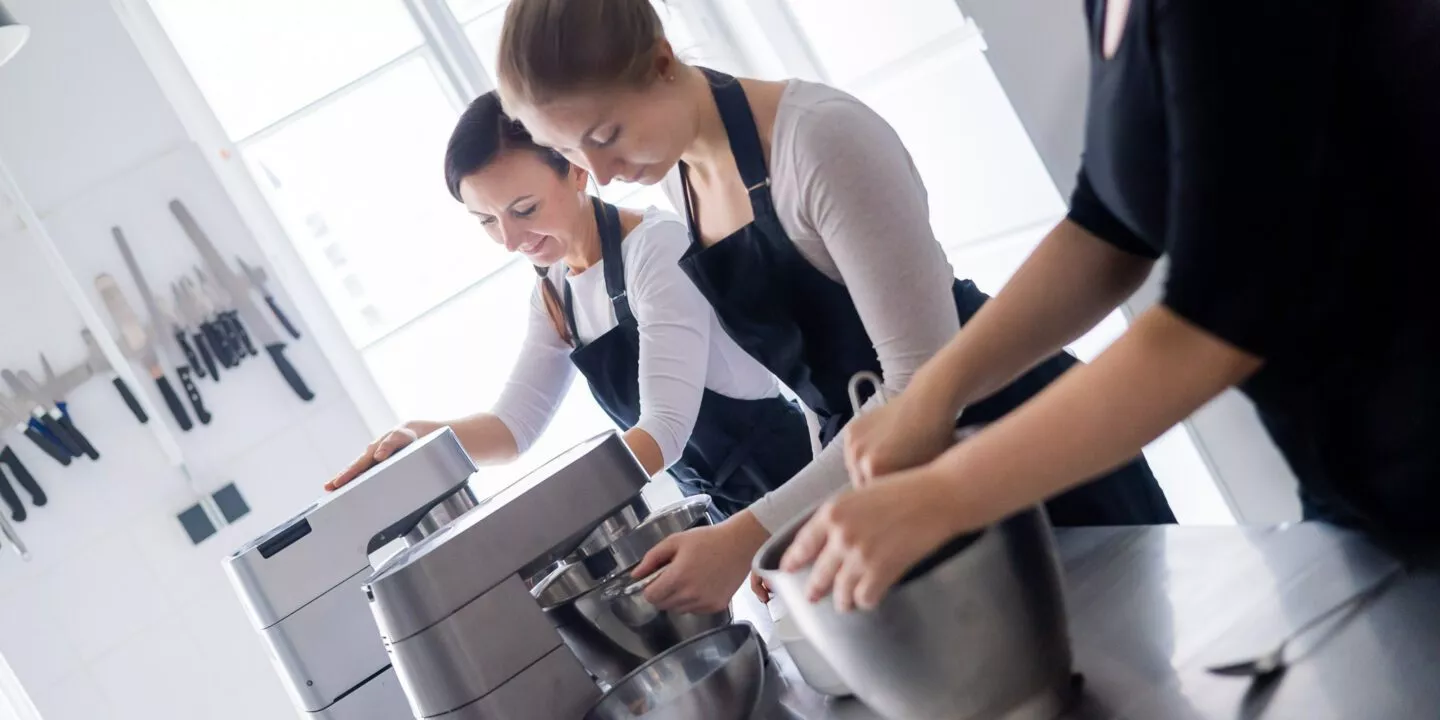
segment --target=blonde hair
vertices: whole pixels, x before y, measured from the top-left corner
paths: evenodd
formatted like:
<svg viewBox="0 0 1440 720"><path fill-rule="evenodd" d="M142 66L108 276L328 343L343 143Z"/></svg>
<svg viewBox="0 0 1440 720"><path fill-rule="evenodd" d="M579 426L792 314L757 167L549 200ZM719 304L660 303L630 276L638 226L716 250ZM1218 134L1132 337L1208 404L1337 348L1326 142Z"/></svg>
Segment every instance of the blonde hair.
<svg viewBox="0 0 1440 720"><path fill-rule="evenodd" d="M507 10L500 38L497 64L500 92L508 108L520 104L539 106L567 93L620 86L643 87L654 79L655 58L665 43L663 25L650 0L512 0Z"/></svg>

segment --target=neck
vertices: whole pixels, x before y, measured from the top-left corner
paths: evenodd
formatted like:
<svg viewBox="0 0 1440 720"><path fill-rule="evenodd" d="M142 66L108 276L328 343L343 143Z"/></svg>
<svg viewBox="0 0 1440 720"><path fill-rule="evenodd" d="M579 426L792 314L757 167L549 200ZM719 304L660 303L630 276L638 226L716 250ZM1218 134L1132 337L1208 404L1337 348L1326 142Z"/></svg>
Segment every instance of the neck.
<svg viewBox="0 0 1440 720"><path fill-rule="evenodd" d="M728 136L709 85L709 81L701 70L692 66L685 66L678 81L684 83L683 88L695 111L694 137L681 155L681 160L688 165L703 171L718 164L729 157L731 150Z"/></svg>
<svg viewBox="0 0 1440 720"><path fill-rule="evenodd" d="M582 218L576 232L567 244L569 248L563 260L572 274L579 274L600 261L602 255L598 224L593 211L592 201L588 195L582 195Z"/></svg>

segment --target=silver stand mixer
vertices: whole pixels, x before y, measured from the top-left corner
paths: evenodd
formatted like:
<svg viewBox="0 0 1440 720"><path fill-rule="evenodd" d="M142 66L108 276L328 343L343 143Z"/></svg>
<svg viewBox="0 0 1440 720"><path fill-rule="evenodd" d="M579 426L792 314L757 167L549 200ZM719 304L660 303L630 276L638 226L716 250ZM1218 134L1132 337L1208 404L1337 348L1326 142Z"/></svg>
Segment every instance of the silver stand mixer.
<svg viewBox="0 0 1440 720"><path fill-rule="evenodd" d="M467 482L477 469L448 427L419 440L226 558L223 564L254 626L262 634L277 670L297 707L316 720L395 720L412 714L382 641L377 635L362 585L371 572L370 555L398 538L414 546L478 504Z"/></svg>
<svg viewBox="0 0 1440 720"><path fill-rule="evenodd" d="M619 436L612 431L586 441L509 486L484 503L389 559L362 585L413 717L458 720L568 719L580 717L602 694L530 593L527 582L538 571L575 551L610 519L631 509L649 478Z"/></svg>

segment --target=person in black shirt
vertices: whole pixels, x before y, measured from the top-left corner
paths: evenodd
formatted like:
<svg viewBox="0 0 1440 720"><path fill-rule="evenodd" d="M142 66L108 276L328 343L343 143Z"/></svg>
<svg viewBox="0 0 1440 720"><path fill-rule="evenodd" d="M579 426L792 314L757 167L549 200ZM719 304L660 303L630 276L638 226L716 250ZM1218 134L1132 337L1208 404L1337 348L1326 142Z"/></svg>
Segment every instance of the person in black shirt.
<svg viewBox="0 0 1440 720"><path fill-rule="evenodd" d="M1440 310L1427 261L1440 237L1440 2L1417 0L1088 0L1092 53L1085 154L1069 217L1049 234L1001 293L920 371L902 396L847 428L847 460L857 488L820 508L781 563L791 569L814 563L811 589L814 599L833 589L839 606L872 606L909 566L953 536L992 523L1114 466L1227 388L1238 385L1255 404L1265 427L1299 479L1306 517L1357 527L1405 554L1440 551ZM1146 312L1095 363L1073 369L1040 395L970 439L947 450L955 415L1091 327L1133 292L1163 254L1170 259L1162 303Z"/></svg>

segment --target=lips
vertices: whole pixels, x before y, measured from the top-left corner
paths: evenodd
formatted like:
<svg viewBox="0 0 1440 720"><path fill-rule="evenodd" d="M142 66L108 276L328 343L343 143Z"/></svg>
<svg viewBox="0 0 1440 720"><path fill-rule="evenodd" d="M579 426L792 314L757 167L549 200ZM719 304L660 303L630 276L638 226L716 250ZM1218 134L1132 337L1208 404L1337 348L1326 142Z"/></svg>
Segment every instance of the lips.
<svg viewBox="0 0 1440 720"><path fill-rule="evenodd" d="M544 243L548 238L548 236L542 236L518 247L517 249L520 253L528 255L536 252Z"/></svg>

